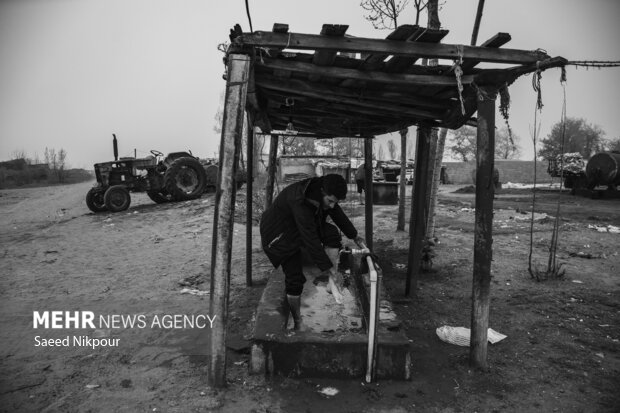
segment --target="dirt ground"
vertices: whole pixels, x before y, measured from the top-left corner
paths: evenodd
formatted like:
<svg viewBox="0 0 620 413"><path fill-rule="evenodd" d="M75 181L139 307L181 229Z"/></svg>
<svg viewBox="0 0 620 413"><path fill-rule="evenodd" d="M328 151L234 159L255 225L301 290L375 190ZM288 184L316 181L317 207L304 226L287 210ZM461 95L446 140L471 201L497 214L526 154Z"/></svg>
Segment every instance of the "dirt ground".
<svg viewBox="0 0 620 413"><path fill-rule="evenodd" d="M375 206L375 252L379 255L385 282L412 346L413 378L409 382L387 381L366 385L360 380L274 378L248 375L249 348L255 308L272 269L261 251L256 226L253 231L254 287L245 287L245 227L241 221L235 224L231 284L227 389L218 391L207 388L200 358L187 356L204 351L204 329L183 328L34 329L33 311L89 310L99 315L139 314L150 320L172 314L207 314L214 195L178 204L155 205L143 194L134 194L131 209L121 214L92 214L83 201L91 182L73 185L0 191L0 370L0 411L13 412L192 412L213 411L236 412L530 412L611 412L620 410L620 233L598 232L608 225L620 226L620 200L595 200L562 194L562 217L558 256L567 274L561 279L534 281L528 273L529 221L531 190L506 190L496 196L495 207L490 327L508 337L488 348L489 371L474 371L468 365L468 349L441 342L434 331L444 325L469 327L473 250L473 193L455 193L456 186L442 186L437 219L437 244L432 271L420 275L414 296L404 297L407 256L407 232L396 232L397 206ZM553 220L541 214L555 215L557 191L539 190L534 237L534 260L540 268L546 264ZM60 347L36 346L35 336L61 339L69 334L120 340L117 347ZM363 206L349 200L342 205L363 234ZM319 392L328 386L339 390L333 397ZM237 204L242 207L246 195L240 191Z"/></svg>

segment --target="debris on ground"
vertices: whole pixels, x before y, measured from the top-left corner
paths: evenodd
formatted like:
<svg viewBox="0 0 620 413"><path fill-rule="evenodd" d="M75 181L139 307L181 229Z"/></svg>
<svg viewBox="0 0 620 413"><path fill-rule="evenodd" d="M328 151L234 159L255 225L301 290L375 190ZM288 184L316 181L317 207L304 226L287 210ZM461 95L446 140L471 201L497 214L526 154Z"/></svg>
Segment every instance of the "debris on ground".
<svg viewBox="0 0 620 413"><path fill-rule="evenodd" d="M437 336L443 341L448 343L466 347L470 345L470 340L471 332L469 328L461 327L443 326L436 329ZM488 341L492 344L494 344L508 337L490 328L487 331Z"/></svg>
<svg viewBox="0 0 620 413"><path fill-rule="evenodd" d="M317 392L326 396L330 397L334 396L339 393L339 390L335 388L331 387L325 387L321 389Z"/></svg>
<svg viewBox="0 0 620 413"><path fill-rule="evenodd" d="M607 232L609 233L620 234L620 227L615 226L613 225L601 226L589 224L587 229L594 229L598 232L602 232L603 233Z"/></svg>
<svg viewBox="0 0 620 413"><path fill-rule="evenodd" d="M206 291L195 289L188 288L184 288L179 292L182 294L187 294L201 296L208 295L209 293L210 292Z"/></svg>

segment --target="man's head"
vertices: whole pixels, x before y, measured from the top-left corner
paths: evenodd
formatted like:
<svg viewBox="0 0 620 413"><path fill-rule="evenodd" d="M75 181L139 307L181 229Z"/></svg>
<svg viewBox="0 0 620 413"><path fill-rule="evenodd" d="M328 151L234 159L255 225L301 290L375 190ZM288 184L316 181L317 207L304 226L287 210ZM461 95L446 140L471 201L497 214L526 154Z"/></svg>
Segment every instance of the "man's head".
<svg viewBox="0 0 620 413"><path fill-rule="evenodd" d="M323 177L322 194L323 194L322 203L323 209L330 209L334 207L339 200L343 200L346 198L347 190L347 184L345 180L341 175L335 174L328 174Z"/></svg>

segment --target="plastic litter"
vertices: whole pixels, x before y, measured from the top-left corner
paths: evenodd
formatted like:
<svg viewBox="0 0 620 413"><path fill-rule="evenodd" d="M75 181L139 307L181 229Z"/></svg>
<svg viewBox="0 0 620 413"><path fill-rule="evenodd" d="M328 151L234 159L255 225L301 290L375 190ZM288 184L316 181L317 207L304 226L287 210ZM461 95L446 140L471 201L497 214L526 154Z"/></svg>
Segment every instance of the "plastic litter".
<svg viewBox="0 0 620 413"><path fill-rule="evenodd" d="M200 290L187 288L183 288L180 292L182 294L188 294L200 296L208 295L209 293L209 291Z"/></svg>
<svg viewBox="0 0 620 413"><path fill-rule="evenodd" d="M469 328L461 327L443 326L436 329L437 336L443 341L452 344L468 347L470 344L470 338L471 332ZM491 344L494 344L508 337L490 328L487 330L488 340Z"/></svg>
<svg viewBox="0 0 620 413"><path fill-rule="evenodd" d="M615 226L613 225L601 226L589 224L588 227L589 229L593 229L599 232L603 233L607 232L609 233L620 234L620 227Z"/></svg>
<svg viewBox="0 0 620 413"><path fill-rule="evenodd" d="M317 392L319 393L329 397L334 396L339 393L339 390L335 388L331 387L325 387L321 389Z"/></svg>

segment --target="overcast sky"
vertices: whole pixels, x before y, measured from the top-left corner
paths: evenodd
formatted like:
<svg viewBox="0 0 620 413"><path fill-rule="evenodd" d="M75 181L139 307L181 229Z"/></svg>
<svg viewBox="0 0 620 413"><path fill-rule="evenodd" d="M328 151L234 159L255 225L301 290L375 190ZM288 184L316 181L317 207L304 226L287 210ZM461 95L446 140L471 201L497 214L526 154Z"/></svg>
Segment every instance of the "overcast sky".
<svg viewBox="0 0 620 413"><path fill-rule="evenodd" d="M249 32L244 0L219 1L193 0L0 0L0 160L8 160L15 151L25 151L29 157L42 157L45 147L67 150L69 166L91 168L93 163L112 159L111 135L117 133L121 157L132 155L135 147L141 157L151 149L167 152L191 149L194 154L202 157L213 156L220 138L214 131L214 119L224 87L222 55L217 49L218 44L228 40L229 29L238 23ZM504 47L532 50L542 47L552 56L562 56L570 60L620 60L619 0L487 0L480 30L479 43L499 32L509 32L513 40ZM389 32L376 30L365 20L358 0L259 0L249 0L254 30L271 30L273 23L288 23L291 31L318 34L323 23L350 25L348 35L384 38ZM568 67L567 116L581 117L601 127L609 138L620 137L620 68L590 69ZM530 134L536 97L531 85L531 76L520 78L510 89L512 100L510 123L520 140L525 158L533 154ZM469 44L478 0L446 0L440 12L442 27L451 30L444 43ZM559 68L543 73L542 94L543 103L542 134L546 135L561 114L562 94ZM415 22L412 6L400 18L400 24Z"/></svg>

